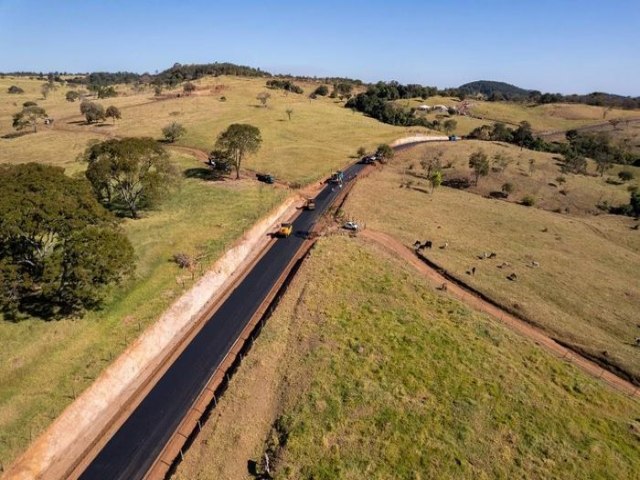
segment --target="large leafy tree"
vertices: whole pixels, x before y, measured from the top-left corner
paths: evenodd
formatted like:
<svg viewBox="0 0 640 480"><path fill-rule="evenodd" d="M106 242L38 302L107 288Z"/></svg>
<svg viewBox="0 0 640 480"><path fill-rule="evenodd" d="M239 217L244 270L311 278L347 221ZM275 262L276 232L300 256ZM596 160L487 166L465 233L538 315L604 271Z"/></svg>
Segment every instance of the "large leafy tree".
<svg viewBox="0 0 640 480"><path fill-rule="evenodd" d="M104 107L100 104L92 102L86 100L81 102L80 107L80 112L85 116L87 123L92 123L107 119L106 118L106 113Z"/></svg>
<svg viewBox="0 0 640 480"><path fill-rule="evenodd" d="M175 171L164 148L151 138L132 138L113 139L91 145L85 151L82 157L88 164L86 176L91 183L99 199L114 210L128 212L132 218L137 218L139 209L153 206L169 188L175 178Z"/></svg>
<svg viewBox="0 0 640 480"><path fill-rule="evenodd" d="M218 137L215 146L217 150L223 153L225 158L229 159L236 171L236 179L240 178L240 170L242 161L246 155L257 152L260 147L262 140L260 131L257 127L247 124L232 124L223 132Z"/></svg>
<svg viewBox="0 0 640 480"><path fill-rule="evenodd" d="M32 163L0 166L0 309L7 318L15 318L22 312L47 318L74 313L98 306L103 297L105 286L118 281L131 271L134 260L133 248L127 238L118 228L113 216L96 201L87 182L66 176L61 168Z"/></svg>
<svg viewBox="0 0 640 480"><path fill-rule="evenodd" d="M111 118L112 118L114 124L116 119L121 119L122 117L121 112L117 107L113 106L109 106L106 110L105 115L106 117Z"/></svg>
<svg viewBox="0 0 640 480"><path fill-rule="evenodd" d="M35 133L37 131L37 125L39 120L47 117L46 111L43 108L36 105L30 105L24 107L22 111L13 115L13 127L18 130L22 130L31 127Z"/></svg>

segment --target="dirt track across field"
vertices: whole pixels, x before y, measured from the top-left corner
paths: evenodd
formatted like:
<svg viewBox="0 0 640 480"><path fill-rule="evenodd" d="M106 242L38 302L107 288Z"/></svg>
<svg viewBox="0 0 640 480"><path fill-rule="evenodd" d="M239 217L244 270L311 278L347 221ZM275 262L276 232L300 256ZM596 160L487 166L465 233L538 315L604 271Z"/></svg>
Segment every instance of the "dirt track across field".
<svg viewBox="0 0 640 480"><path fill-rule="evenodd" d="M562 359L572 363L585 373L595 378L602 380L615 389L637 399L640 398L640 389L628 381L601 367L594 362L559 344L540 329L518 318L477 296L460 284L452 281L420 260L410 248L388 234L373 230L365 229L359 235L363 238L376 244L399 256L439 287L446 284L446 293L460 300L473 309L487 314L499 320L511 329L533 341L549 352Z"/></svg>

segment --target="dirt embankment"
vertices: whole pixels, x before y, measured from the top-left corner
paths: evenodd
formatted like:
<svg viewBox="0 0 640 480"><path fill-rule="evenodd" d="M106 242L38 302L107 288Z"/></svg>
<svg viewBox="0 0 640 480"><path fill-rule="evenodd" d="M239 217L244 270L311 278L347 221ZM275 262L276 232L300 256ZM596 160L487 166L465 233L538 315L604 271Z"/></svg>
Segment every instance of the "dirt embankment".
<svg viewBox="0 0 640 480"><path fill-rule="evenodd" d="M393 237L381 232L367 229L359 233L362 237L398 255L436 285L441 288L445 287L448 294L463 301L467 305L475 310L486 313L499 320L516 332L531 339L546 350L558 357L571 362L584 372L593 377L603 380L617 390L640 399L640 392L637 386L607 370L571 349L562 345L547 335L543 331L515 316L494 304L479 297L459 282L431 267L419 259L412 250Z"/></svg>

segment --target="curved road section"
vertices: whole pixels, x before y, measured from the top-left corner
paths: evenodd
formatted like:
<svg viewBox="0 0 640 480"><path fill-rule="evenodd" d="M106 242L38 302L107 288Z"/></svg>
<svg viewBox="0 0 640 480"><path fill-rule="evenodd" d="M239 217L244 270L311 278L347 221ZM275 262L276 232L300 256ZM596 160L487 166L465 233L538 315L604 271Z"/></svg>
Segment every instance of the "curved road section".
<svg viewBox="0 0 640 480"><path fill-rule="evenodd" d="M329 184L316 196L316 209L312 211L302 211L293 222L293 235L275 242L225 301L207 321L198 333L119 429L80 476L81 480L131 480L143 478L174 433L185 416L226 356L239 335L258 309L286 267L295 256L319 217L326 212L341 191ZM364 166L356 164L345 170L345 178L351 182Z"/></svg>

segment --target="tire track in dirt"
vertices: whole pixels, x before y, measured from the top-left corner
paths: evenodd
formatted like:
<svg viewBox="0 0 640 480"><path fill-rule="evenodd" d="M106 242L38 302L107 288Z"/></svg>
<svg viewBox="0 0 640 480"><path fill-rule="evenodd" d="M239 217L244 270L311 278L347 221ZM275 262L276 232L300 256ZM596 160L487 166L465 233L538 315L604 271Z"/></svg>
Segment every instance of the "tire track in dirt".
<svg viewBox="0 0 640 480"><path fill-rule="evenodd" d="M461 301L474 310L488 314L498 320L517 333L532 340L548 352L559 358L572 363L582 371L592 377L603 381L613 388L636 399L640 398L640 390L633 384L574 351L560 344L540 329L520 319L491 303L479 297L459 283L454 282L420 260L411 249L395 238L385 233L369 229L365 229L358 234L365 239L401 258L417 270L430 281L438 286L446 284L446 293Z"/></svg>

